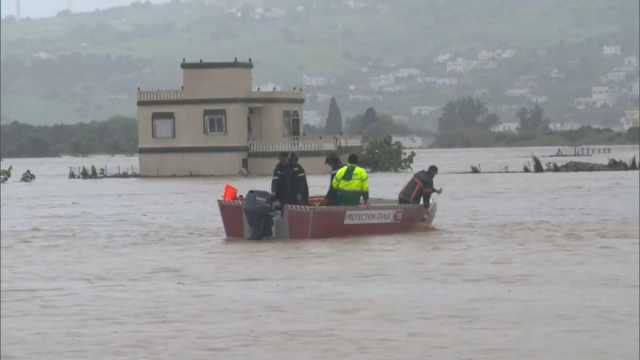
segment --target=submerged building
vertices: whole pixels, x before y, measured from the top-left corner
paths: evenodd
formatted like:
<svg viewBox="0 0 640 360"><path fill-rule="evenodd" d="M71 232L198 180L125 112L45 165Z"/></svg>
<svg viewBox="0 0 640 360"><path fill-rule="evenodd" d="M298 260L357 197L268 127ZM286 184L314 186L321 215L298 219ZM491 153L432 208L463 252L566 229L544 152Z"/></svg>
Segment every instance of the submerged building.
<svg viewBox="0 0 640 360"><path fill-rule="evenodd" d="M341 137L306 137L303 133L304 124L302 116L303 112L304 96L302 89L294 89L290 91L254 91L252 83L253 62L185 62L181 63L183 84L179 90L138 90L137 105L137 115L140 173L145 176L235 175L240 174L266 175L272 173L279 151L295 151L308 173L321 173L327 171L324 158L329 151L345 151L359 145Z"/></svg>

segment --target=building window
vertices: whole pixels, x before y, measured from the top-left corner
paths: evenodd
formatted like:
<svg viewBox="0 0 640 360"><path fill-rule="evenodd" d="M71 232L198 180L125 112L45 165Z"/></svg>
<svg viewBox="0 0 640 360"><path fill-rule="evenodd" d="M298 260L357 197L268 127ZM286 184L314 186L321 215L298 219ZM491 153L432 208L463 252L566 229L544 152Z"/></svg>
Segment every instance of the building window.
<svg viewBox="0 0 640 360"><path fill-rule="evenodd" d="M222 109L223 110L205 110L203 116L203 129L206 134L226 134L227 127L226 126L226 110Z"/></svg>
<svg viewBox="0 0 640 360"><path fill-rule="evenodd" d="M301 133L300 128L300 119L298 111L285 110L283 113L283 136L300 136Z"/></svg>
<svg viewBox="0 0 640 360"><path fill-rule="evenodd" d="M175 138L175 118L174 113L170 112L162 112L158 113L154 112L152 115L152 137L158 139L164 139Z"/></svg>

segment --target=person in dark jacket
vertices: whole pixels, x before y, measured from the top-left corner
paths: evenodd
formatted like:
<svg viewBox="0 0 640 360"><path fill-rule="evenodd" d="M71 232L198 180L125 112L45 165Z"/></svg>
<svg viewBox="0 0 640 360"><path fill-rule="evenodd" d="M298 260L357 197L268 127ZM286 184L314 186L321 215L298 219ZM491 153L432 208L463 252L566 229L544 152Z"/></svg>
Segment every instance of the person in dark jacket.
<svg viewBox="0 0 640 360"><path fill-rule="evenodd" d="M425 207L429 207L431 194L434 193L442 193L442 189L435 189L434 186L433 180L438 171L437 166L431 165L427 171L423 170L413 175L413 177L405 186L401 191L399 195L399 204L420 204L421 199Z"/></svg>
<svg viewBox="0 0 640 360"><path fill-rule="evenodd" d="M329 189L325 197L326 205L336 205L336 190L332 186L332 182L336 174L344 165L344 164L340 159L337 153L331 153L326 157L325 164L328 165L331 169L329 187Z"/></svg>
<svg viewBox="0 0 640 360"><path fill-rule="evenodd" d="M305 172L303 168L298 162L298 156L294 153L285 153L279 153L279 161L274 170L272 181L271 191L274 197L281 205L289 204L300 205L306 205L308 202L308 186Z"/></svg>

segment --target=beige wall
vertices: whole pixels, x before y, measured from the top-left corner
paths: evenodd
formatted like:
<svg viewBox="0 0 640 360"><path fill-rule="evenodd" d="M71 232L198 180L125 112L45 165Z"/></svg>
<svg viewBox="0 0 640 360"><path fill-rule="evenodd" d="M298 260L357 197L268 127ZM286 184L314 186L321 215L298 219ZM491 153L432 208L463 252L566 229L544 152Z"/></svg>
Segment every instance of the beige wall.
<svg viewBox="0 0 640 360"><path fill-rule="evenodd" d="M226 175L238 175L241 169L242 159L246 157L246 153L172 153L152 154L144 153L139 155L140 169L142 175L147 176L198 176L207 175L211 176Z"/></svg>
<svg viewBox="0 0 640 360"><path fill-rule="evenodd" d="M280 143L284 140L283 133L284 124L283 123L283 111L288 110L295 110L299 112L301 124L301 133L304 125L303 114L303 108L302 104L290 104L268 103L261 108L260 115L260 122L262 122L262 136L258 141L262 143Z"/></svg>
<svg viewBox="0 0 640 360"><path fill-rule="evenodd" d="M248 109L245 104L213 104L211 105L168 105L138 106L138 112L137 116L139 147L157 146L247 146L247 123ZM176 130L174 139L152 139L152 112L173 112L175 116L175 122ZM203 112L207 109L225 109L227 118L227 131L226 135L212 134L204 134L203 129Z"/></svg>
<svg viewBox="0 0 640 360"><path fill-rule="evenodd" d="M251 69L243 68L215 68L213 69L183 69L183 93L185 98L217 98L246 97L251 90L252 82L252 78Z"/></svg>
<svg viewBox="0 0 640 360"><path fill-rule="evenodd" d="M147 176L210 176L239 175L241 170L242 159L247 157L247 153L237 153L147 153L139 154L140 170L142 175ZM248 158L250 176L271 175L277 163L275 156L270 158ZM328 174L328 167L324 164L325 156L315 156L311 157L301 157L300 162L307 174Z"/></svg>
<svg viewBox="0 0 640 360"><path fill-rule="evenodd" d="M277 163L277 157L267 158L261 158L249 157L249 171L250 175L271 175ZM300 157L299 162L308 174L325 174L329 172L329 168L324 164L325 158L324 156L315 156L311 157Z"/></svg>
<svg viewBox="0 0 640 360"><path fill-rule="evenodd" d="M249 106L256 105L238 104L186 105L153 105L139 106L137 118L138 122L138 132L139 146L143 147L154 146L243 146L247 145L247 119L249 115ZM267 103L254 108L253 121L253 128L256 142L273 144L283 142L283 110L298 110L302 128L304 124L302 104L289 104ZM152 112L173 112L175 116L175 122L176 130L174 139L152 139ZM225 109L227 117L227 135L209 134L203 134L203 112L208 109Z"/></svg>

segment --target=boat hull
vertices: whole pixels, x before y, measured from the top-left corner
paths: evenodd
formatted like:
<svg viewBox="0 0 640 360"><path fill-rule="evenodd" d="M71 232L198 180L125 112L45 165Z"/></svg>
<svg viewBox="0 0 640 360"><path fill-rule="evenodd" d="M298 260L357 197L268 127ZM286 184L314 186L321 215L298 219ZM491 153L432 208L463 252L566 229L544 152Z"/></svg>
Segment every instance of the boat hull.
<svg viewBox="0 0 640 360"><path fill-rule="evenodd" d="M342 237L369 235L383 235L427 230L431 227L437 210L436 202L432 202L428 210L422 205L375 204L369 207L321 206L286 206L280 215L279 211L274 218L274 238L283 239L300 239ZM241 201L223 201L218 202L227 238L248 238L249 230Z"/></svg>

